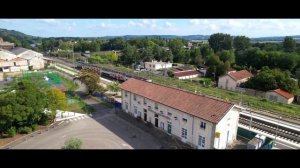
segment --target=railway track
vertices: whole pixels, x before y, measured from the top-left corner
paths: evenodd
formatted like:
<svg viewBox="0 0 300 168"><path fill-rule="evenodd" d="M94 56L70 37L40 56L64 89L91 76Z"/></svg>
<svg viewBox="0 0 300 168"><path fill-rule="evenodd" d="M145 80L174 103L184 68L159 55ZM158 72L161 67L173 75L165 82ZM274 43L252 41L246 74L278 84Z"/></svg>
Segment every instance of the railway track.
<svg viewBox="0 0 300 168"><path fill-rule="evenodd" d="M263 132L267 133L274 136L277 134L277 137L280 138L290 141L294 143L300 144L300 131L298 131L280 126L253 118L252 117L252 122L250 118L251 117L240 115L239 122L239 124L241 124L245 126L250 127L250 120L251 122L251 127L252 129L256 129Z"/></svg>

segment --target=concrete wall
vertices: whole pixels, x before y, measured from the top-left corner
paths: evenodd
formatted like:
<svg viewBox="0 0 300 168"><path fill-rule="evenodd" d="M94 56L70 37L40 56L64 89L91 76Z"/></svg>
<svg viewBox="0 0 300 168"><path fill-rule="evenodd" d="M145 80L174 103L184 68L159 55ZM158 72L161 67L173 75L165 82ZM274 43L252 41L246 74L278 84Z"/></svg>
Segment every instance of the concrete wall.
<svg viewBox="0 0 300 168"><path fill-rule="evenodd" d="M196 74L194 75L185 76L177 77L179 79L188 79L195 78L199 76L200 75Z"/></svg>
<svg viewBox="0 0 300 168"><path fill-rule="evenodd" d="M219 77L218 86L218 87L223 89L235 91L235 89L238 83L230 77L227 75ZM228 80L228 83L226 87L226 84L226 80Z"/></svg>
<svg viewBox="0 0 300 168"><path fill-rule="evenodd" d="M294 98L294 97L290 99L288 99L280 95L273 91L270 91L266 92L266 98L270 100L272 99L270 97L272 96L277 97L277 100L272 100L275 101L276 101L289 104L293 102Z"/></svg>
<svg viewBox="0 0 300 168"><path fill-rule="evenodd" d="M43 59L39 57L33 57L33 58L29 60L29 66L33 66L34 71L35 70L44 69L44 64L45 64Z"/></svg>
<svg viewBox="0 0 300 168"><path fill-rule="evenodd" d="M238 126L239 114L239 113L235 107L233 107L222 119L217 125L216 127L216 131L214 132L218 132L220 133L220 137L218 139L216 136L214 146L217 149L224 149L229 145L233 143L236 139Z"/></svg>

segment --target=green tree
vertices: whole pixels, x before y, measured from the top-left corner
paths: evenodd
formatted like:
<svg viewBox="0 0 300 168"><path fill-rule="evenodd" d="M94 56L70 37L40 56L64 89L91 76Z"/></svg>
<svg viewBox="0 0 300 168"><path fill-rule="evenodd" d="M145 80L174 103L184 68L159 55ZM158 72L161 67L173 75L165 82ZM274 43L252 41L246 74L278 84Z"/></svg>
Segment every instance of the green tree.
<svg viewBox="0 0 300 168"><path fill-rule="evenodd" d="M221 51L224 50L228 50L232 49L232 45L233 41L231 36L229 34L217 33L216 34L212 34L208 40L210 46L214 51L215 52Z"/></svg>
<svg viewBox="0 0 300 168"><path fill-rule="evenodd" d="M65 111L67 107L67 99L64 92L63 92L56 88L50 88L47 92L47 99L48 109L52 111L61 110Z"/></svg>
<svg viewBox="0 0 300 168"><path fill-rule="evenodd" d="M114 93L116 94L116 93L120 91L119 83L115 81L113 82L111 82L113 83L107 86L108 90L109 90Z"/></svg>
<svg viewBox="0 0 300 168"><path fill-rule="evenodd" d="M169 45L169 47L174 57L173 58L174 62L181 62L183 63L184 61L185 53L183 48L184 44L184 40L179 38L174 39L170 40Z"/></svg>
<svg viewBox="0 0 300 168"><path fill-rule="evenodd" d="M214 51L213 50L210 46L205 44L206 45L202 45L200 49L201 53L201 55L202 55L204 60L205 60L211 56L214 55Z"/></svg>
<svg viewBox="0 0 300 168"><path fill-rule="evenodd" d="M222 51L218 53L220 60L224 62L229 61L230 65L231 64L235 63L235 55L233 50L222 50Z"/></svg>
<svg viewBox="0 0 300 168"><path fill-rule="evenodd" d="M295 51L296 47L296 41L292 38L294 37L287 37L289 36L285 37L284 41L283 42L283 47L286 52L291 52Z"/></svg>
<svg viewBox="0 0 300 168"><path fill-rule="evenodd" d="M132 64L132 63L137 61L138 57L137 56L137 50L135 46L127 45L122 51L123 55L120 58L120 60L123 64L128 65Z"/></svg>
<svg viewBox="0 0 300 168"><path fill-rule="evenodd" d="M250 40L251 39L245 36L236 36L233 41L233 45L234 47L237 51L244 50L250 47L251 45Z"/></svg>
<svg viewBox="0 0 300 168"><path fill-rule="evenodd" d="M263 68L263 70L255 76L251 78L245 83L245 87L254 89L259 90L265 91L277 89L279 88L288 92L292 93L298 89L297 85L295 81L291 79L290 74L288 71L282 71L278 69L273 69Z"/></svg>
<svg viewBox="0 0 300 168"><path fill-rule="evenodd" d="M98 84L100 83L100 77L98 73L93 70L87 69L82 69L78 77L74 78L80 80L82 82L87 86L88 94L92 94L97 91L102 91L104 90L102 86Z"/></svg>
<svg viewBox="0 0 300 168"><path fill-rule="evenodd" d="M207 65L217 65L221 62L219 56L215 55L213 55L209 57L207 63Z"/></svg>
<svg viewBox="0 0 300 168"><path fill-rule="evenodd" d="M61 148L64 149L70 149L72 150L77 149L81 149L82 143L83 142L79 139L77 138L70 138L72 139L68 139L65 143L65 146Z"/></svg>

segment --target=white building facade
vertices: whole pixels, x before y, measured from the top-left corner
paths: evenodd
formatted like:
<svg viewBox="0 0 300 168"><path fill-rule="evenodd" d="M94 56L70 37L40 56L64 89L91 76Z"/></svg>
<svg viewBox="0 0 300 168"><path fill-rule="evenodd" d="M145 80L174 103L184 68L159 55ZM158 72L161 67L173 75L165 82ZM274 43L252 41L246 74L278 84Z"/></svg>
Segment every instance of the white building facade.
<svg viewBox="0 0 300 168"><path fill-rule="evenodd" d="M151 83L134 79L130 79L121 85L122 91L122 109L134 117L140 117L143 121L152 123L155 127L164 131L169 134L181 139L182 142L187 143L195 148L202 149L224 149L229 145L233 143L236 138L237 132L239 113L233 104L228 103L208 98L188 92ZM176 103L174 100L169 100L165 102L155 100L157 96L165 96L169 95L170 99L174 98L180 101ZM191 101L187 100L181 101L177 98L177 96L183 99L186 97L190 97L198 104L193 107L186 103ZM156 88L157 92L148 94L153 88ZM214 109L210 112L201 110L199 109L210 109ZM143 85L143 88L135 88L136 85ZM141 89L141 92L136 92ZM174 106L171 105L173 101Z"/></svg>
<svg viewBox="0 0 300 168"><path fill-rule="evenodd" d="M149 71L155 71L161 69L170 68L172 67L172 63L168 62L163 62L153 61L151 62L145 62L145 69Z"/></svg>

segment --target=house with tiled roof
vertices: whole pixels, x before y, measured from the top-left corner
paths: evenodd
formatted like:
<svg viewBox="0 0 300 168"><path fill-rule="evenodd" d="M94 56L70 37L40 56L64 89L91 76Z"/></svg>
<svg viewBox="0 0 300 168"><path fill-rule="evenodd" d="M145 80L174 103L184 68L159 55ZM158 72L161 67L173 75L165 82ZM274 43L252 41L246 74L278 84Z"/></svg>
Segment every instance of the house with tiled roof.
<svg viewBox="0 0 300 168"><path fill-rule="evenodd" d="M45 62L44 59L43 54L36 52L35 51L20 47L17 47L12 49L9 51L15 54L15 55L24 59L28 60L28 64L35 70L36 69L43 69L44 67Z"/></svg>
<svg viewBox="0 0 300 168"><path fill-rule="evenodd" d="M134 117L139 118L146 123L151 123L154 127L163 131L198 149L224 149L236 139L238 124L239 113L234 104L200 95L187 91L137 79L131 78L121 84L122 96L122 109L126 112Z"/></svg>
<svg viewBox="0 0 300 168"><path fill-rule="evenodd" d="M0 48L0 73L3 72L19 72L19 71L32 69L34 70L39 69L43 69L44 67L44 59L45 59L42 54L28 49L18 47L8 50L7 50Z"/></svg>
<svg viewBox="0 0 300 168"><path fill-rule="evenodd" d="M237 86L238 88L242 82L243 83L247 81L252 77L253 77L253 74L252 74L246 70L242 70L240 71L232 71L230 74L230 72L227 74L219 77L218 83L218 87L223 89L235 91Z"/></svg>
<svg viewBox="0 0 300 168"><path fill-rule="evenodd" d="M285 91L281 89L277 89L275 90L271 90L267 92L266 93L266 98L270 99L268 100L276 101L289 104L293 102L294 98L294 95Z"/></svg>

